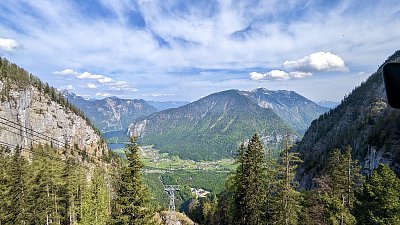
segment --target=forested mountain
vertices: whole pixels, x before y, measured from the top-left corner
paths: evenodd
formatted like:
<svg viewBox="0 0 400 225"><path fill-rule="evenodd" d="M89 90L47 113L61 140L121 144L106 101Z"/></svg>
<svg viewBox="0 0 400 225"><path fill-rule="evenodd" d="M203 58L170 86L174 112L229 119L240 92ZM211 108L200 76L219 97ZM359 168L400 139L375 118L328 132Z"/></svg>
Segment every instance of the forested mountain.
<svg viewBox="0 0 400 225"><path fill-rule="evenodd" d="M130 127L130 133L135 134L140 136L139 143L147 145L152 144L163 152L169 152L178 155L183 158L187 158L197 160L205 160L218 159L226 157L232 157L235 150L240 142L250 138L252 134L259 133L265 143L270 147L279 142L284 134L289 133L293 136L298 134L288 125L271 109L262 108L237 90L230 90L212 94L190 104L174 109L170 109L155 113L143 119L135 121Z"/></svg>
<svg viewBox="0 0 400 225"><path fill-rule="evenodd" d="M108 149L100 133L90 122L81 111L69 103L57 90L42 82L36 77L14 64L4 58L0 58L0 141L4 144L26 148L30 148L35 145L42 144L47 144L56 148L63 149L68 152L71 148L83 150L84 152L101 157L108 155Z"/></svg>
<svg viewBox="0 0 400 225"><path fill-rule="evenodd" d="M352 148L353 157L359 160L363 168L364 173L370 174L372 170L378 167L379 163L383 163L389 165L399 177L400 173L400 111L392 108L388 106L382 74L382 67L381 67L358 87L353 90L349 95L342 100L341 104L313 121L303 138L293 150L299 152L304 161L298 174L301 186L308 188L312 186L312 179L320 174L326 166L326 161L329 154L335 148L343 148L349 144ZM400 61L400 51L396 51L393 55L388 58L385 62Z"/></svg>
<svg viewBox="0 0 400 225"><path fill-rule="evenodd" d="M305 134L304 133L313 120L317 118L322 114L329 110L328 108L322 107L318 105L310 100L300 95L293 91L280 90L276 91L268 90L263 88L259 88L249 92L240 92L249 97L249 98L253 100L260 106L264 108L269 108L273 110L276 114L289 124L294 129L301 134Z"/></svg>

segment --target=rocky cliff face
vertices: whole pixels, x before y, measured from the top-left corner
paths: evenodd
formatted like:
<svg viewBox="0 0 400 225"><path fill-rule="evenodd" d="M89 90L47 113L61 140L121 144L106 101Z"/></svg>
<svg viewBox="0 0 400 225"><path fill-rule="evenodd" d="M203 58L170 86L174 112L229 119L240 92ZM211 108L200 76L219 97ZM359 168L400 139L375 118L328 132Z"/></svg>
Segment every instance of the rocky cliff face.
<svg viewBox="0 0 400 225"><path fill-rule="evenodd" d="M304 162L299 171L298 176L301 186L308 188L312 187L312 179L319 174L324 168L330 152L335 148L339 148L343 149L346 145L350 145L353 150L352 154L355 159L359 160L365 174L369 174L374 169L381 163L388 165L400 176L400 111L392 108L388 106L386 96L381 69L380 67L377 72L371 75L368 80L355 89L351 94L342 101L340 105L314 120L301 141L292 151L299 151ZM387 61L400 61L400 52L398 51L387 59Z"/></svg>
<svg viewBox="0 0 400 225"><path fill-rule="evenodd" d="M189 102L177 101L160 102L152 101L147 101L140 99L123 99L115 97L109 97L102 99L93 99L89 100L68 91L62 91L63 96L70 102L83 111L88 118L103 132L107 132L121 130L127 130L129 125L136 119L142 117L147 116L155 112L179 107L188 103Z"/></svg>
<svg viewBox="0 0 400 225"><path fill-rule="evenodd" d="M73 148L78 149L98 158L100 158L108 154L108 149L104 141L96 130L91 126L87 120L73 111L73 108L60 104L60 102L66 102L55 90L42 83L36 78L18 71L19 76L5 75L1 74L0 81L0 141L13 146L17 145L26 148L39 144L49 144L69 154ZM27 82L23 83L21 80L27 78L26 76L30 76ZM20 80L13 79L16 77L22 79ZM60 101L54 101L56 97ZM31 79L36 79L32 83Z"/></svg>
<svg viewBox="0 0 400 225"><path fill-rule="evenodd" d="M246 92L240 92L247 96L254 101L260 106L264 108L272 109L275 113L285 121L294 129L300 134L304 134L304 133L313 120L317 118L322 114L329 110L328 108L322 107L318 105L310 100L300 95L293 91L281 90L276 91L268 90L263 88L259 88L252 91Z"/></svg>

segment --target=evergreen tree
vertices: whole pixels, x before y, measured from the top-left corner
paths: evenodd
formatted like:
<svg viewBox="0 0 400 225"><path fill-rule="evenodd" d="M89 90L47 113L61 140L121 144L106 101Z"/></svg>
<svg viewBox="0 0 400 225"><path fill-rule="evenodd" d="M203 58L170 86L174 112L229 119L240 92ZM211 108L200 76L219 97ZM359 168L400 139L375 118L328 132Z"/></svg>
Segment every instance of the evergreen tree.
<svg viewBox="0 0 400 225"><path fill-rule="evenodd" d="M63 188L64 208L65 208L64 215L64 224L69 224L73 225L77 224L81 217L81 212L82 204L81 204L83 197L83 192L85 184L85 175L81 166L77 162L72 159L68 159L65 164L64 170L62 176L63 181L64 180L65 184Z"/></svg>
<svg viewBox="0 0 400 225"><path fill-rule="evenodd" d="M10 188L9 190L10 176L9 174L10 170L10 166L11 160L10 153L10 149L2 146L0 146L0 200L0 223L1 225L6 224L10 217L11 216L9 207L12 203L12 198L11 200L9 194Z"/></svg>
<svg viewBox="0 0 400 225"><path fill-rule="evenodd" d="M127 146L127 148L125 152L127 160L127 165L122 168L122 171L117 192L116 203L116 208L113 214L113 224L130 224L134 225L141 224L145 225L154 223L153 220L154 213L148 208L149 196L146 188L143 183L142 172L143 165L139 156L139 146L137 145L135 136L130 138L131 144Z"/></svg>
<svg viewBox="0 0 400 225"><path fill-rule="evenodd" d="M282 224L287 225L298 224L298 219L301 208L300 201L301 203L301 193L295 190L297 184L295 181L295 177L296 171L298 164L302 162L297 153L290 153L289 138L285 136L283 150L279 158L277 169L277 192L271 205L273 208L271 211L271 218L269 222L271 224Z"/></svg>
<svg viewBox="0 0 400 225"><path fill-rule="evenodd" d="M30 187L29 194L31 198L30 211L32 214L31 219L33 224L48 224L55 223L60 224L62 220L62 212L64 212L63 206L62 189L63 191L64 182L61 178L63 166L63 162L57 160L54 150L47 146L43 146L39 145L34 151L34 157L31 166L32 179L30 181Z"/></svg>
<svg viewBox="0 0 400 225"><path fill-rule="evenodd" d="M7 190L8 188L8 198L11 203L8 208L9 212L8 219L11 224L22 224L20 225L28 224L30 216L28 210L29 203L28 202L28 195L27 188L28 190L27 178L28 180L27 161L21 156L21 148L17 147L12 158L9 169L10 170L9 175L10 181L9 179Z"/></svg>
<svg viewBox="0 0 400 225"><path fill-rule="evenodd" d="M104 225L108 220L108 196L106 184L104 178L104 172L97 168L93 171L93 176L91 182L85 189L83 197L83 212L81 224L86 225L96 224L100 225Z"/></svg>
<svg viewBox="0 0 400 225"><path fill-rule="evenodd" d="M362 190L356 193L357 200L355 210L355 214L357 218L357 224L368 225L377 225L400 224L400 180L397 178L395 173L386 165L380 164L378 168L372 172L371 176L363 186Z"/></svg>
<svg viewBox="0 0 400 225"><path fill-rule="evenodd" d="M272 219L273 212L274 206L273 208L274 196L277 191L277 179L276 160L273 156L272 151L268 148L266 156L266 160L265 167L266 165L265 183L266 201L266 221L271 221Z"/></svg>
<svg viewBox="0 0 400 225"><path fill-rule="evenodd" d="M257 134L255 133L245 149L243 144L239 150L239 157L238 162L240 163L235 176L234 181L235 188L233 193L234 203L234 223L242 225L249 224L265 224L265 192L262 187L264 186L265 178L264 148Z"/></svg>
<svg viewBox="0 0 400 225"><path fill-rule="evenodd" d="M354 195L354 191L358 189L363 180L360 171L360 167L356 161L352 160L352 156L351 154L352 150L350 146L347 146L344 153L338 149L334 149L331 153L328 160L328 165L325 171L325 174L315 179L316 185L317 187L309 196L313 201L306 210L310 213L310 217L321 219L328 224L338 225L349 224L353 224L356 222L355 218L351 213L355 199Z"/></svg>

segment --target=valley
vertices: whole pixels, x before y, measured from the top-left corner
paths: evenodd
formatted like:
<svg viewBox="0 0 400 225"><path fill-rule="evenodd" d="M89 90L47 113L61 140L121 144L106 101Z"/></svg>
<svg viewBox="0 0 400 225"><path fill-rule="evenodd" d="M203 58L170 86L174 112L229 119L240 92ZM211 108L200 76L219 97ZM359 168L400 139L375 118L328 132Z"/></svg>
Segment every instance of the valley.
<svg viewBox="0 0 400 225"><path fill-rule="evenodd" d="M295 0L272 1L252 0L86 0L82 1L44 0L39 1L1 0L0 5L0 225L400 225L400 213L400 5L400 0L362 1L351 0L341 1Z"/></svg>

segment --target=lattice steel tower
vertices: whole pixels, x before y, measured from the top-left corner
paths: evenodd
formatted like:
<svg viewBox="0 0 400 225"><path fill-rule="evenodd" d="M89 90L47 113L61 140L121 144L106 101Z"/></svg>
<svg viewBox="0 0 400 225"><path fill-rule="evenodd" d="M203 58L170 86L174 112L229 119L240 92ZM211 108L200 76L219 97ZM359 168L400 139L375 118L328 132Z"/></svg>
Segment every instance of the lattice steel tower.
<svg viewBox="0 0 400 225"><path fill-rule="evenodd" d="M177 217L176 219L175 202L175 191L179 191L179 185L165 185L164 188L168 195L170 200L169 205L169 209L167 221L169 221L168 220L174 224L178 224Z"/></svg>

